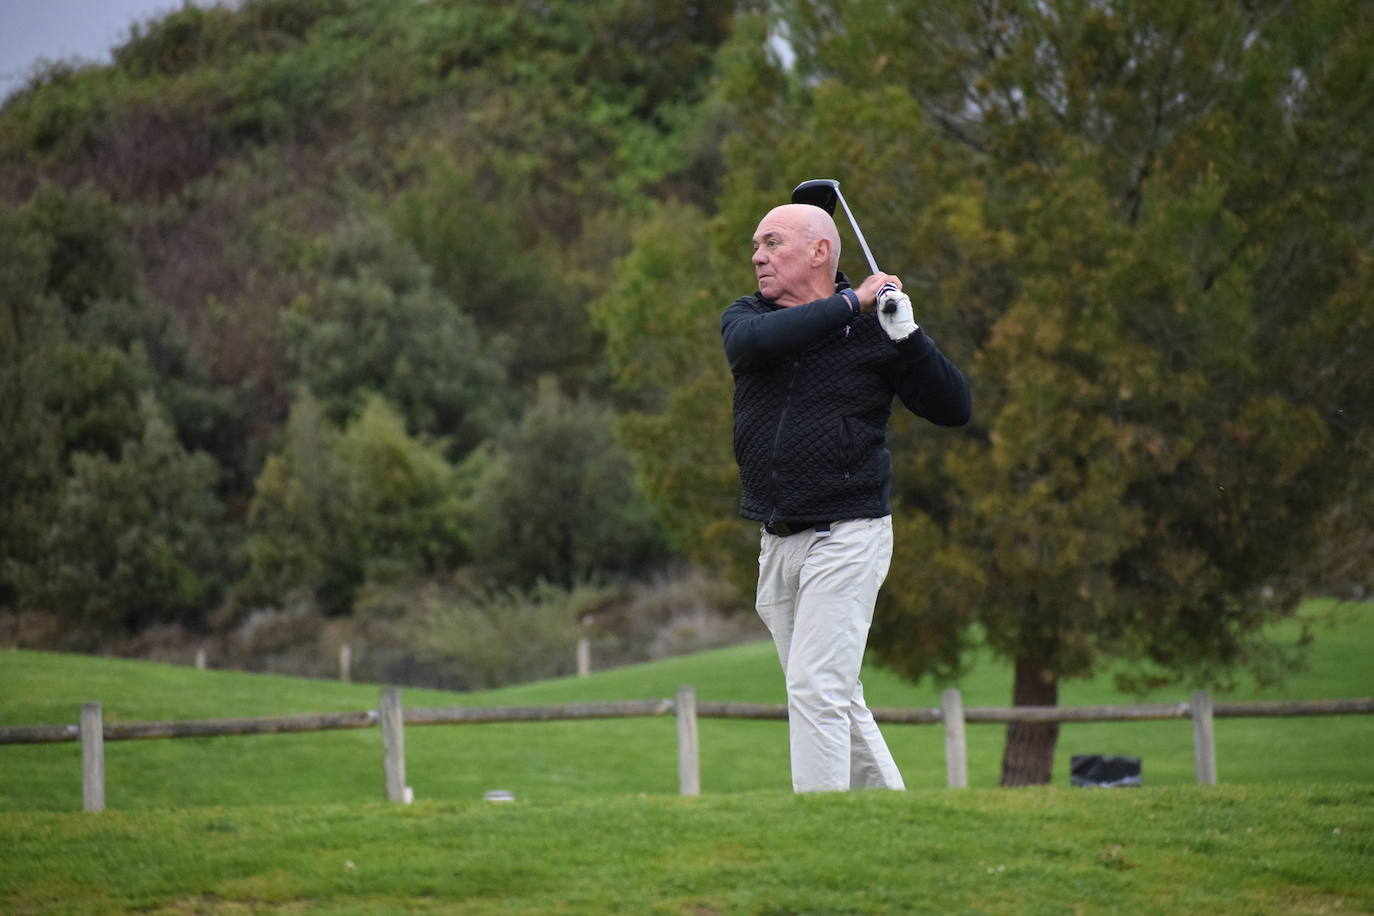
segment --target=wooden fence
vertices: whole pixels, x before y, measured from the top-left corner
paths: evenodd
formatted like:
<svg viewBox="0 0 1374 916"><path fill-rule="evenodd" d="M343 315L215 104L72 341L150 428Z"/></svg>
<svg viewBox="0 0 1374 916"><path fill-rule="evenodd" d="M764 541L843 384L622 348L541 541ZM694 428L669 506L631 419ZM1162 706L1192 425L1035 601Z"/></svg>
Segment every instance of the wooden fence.
<svg viewBox="0 0 1374 916"><path fill-rule="evenodd" d="M409 726L554 721L675 715L677 722L679 792L683 795L700 795L697 718L787 720L787 708L781 705L710 702L698 702L692 686L682 686L674 698L523 707L453 707L404 709L399 688L383 689L379 710L253 718L151 722L104 722L100 702L83 704L78 725L0 726L0 745L80 741L83 750L83 809L96 812L105 808L104 742L141 739L194 738L382 727L385 798L406 803L413 797L405 777L404 727ZM875 720L887 724L944 724L948 787L968 787L965 723L1056 723L1132 721L1191 718L1197 784L1217 783L1214 718L1348 715L1374 713L1374 698L1298 701L1214 703L1208 691L1195 692L1189 702L1081 707L964 707L958 689L945 690L939 708L874 708Z"/></svg>

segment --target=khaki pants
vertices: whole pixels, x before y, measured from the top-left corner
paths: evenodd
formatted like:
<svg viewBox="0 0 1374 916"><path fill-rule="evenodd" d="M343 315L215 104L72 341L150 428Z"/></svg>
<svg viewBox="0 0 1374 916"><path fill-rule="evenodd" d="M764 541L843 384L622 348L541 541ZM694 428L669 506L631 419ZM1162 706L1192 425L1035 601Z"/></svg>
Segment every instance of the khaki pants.
<svg viewBox="0 0 1374 916"><path fill-rule="evenodd" d="M797 792L874 788L904 789L904 782L864 699L859 674L877 594L886 576L892 555L891 517L837 521L828 535L808 530L785 538L762 532L756 608L772 635L786 679L793 786Z"/></svg>

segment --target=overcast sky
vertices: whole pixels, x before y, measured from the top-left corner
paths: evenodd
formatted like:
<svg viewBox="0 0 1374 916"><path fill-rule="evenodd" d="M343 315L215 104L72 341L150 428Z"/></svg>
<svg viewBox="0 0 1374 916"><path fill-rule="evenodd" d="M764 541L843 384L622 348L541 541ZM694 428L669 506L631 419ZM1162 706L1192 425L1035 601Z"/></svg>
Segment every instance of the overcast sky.
<svg viewBox="0 0 1374 916"><path fill-rule="evenodd" d="M130 25L181 7L181 0L0 0L0 99L21 85L38 59L59 60L75 57L108 64L111 49L127 37ZM215 5L212 0L197 5Z"/></svg>

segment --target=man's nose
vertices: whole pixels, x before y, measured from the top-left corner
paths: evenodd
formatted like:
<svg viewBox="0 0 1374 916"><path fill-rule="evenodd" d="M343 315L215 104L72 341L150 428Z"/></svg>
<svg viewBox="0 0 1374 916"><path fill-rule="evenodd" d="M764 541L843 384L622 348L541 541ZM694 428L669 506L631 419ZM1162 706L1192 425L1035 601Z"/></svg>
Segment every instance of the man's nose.
<svg viewBox="0 0 1374 916"><path fill-rule="evenodd" d="M766 261L766 255L763 248L755 249L751 257L751 261L756 265L760 265Z"/></svg>

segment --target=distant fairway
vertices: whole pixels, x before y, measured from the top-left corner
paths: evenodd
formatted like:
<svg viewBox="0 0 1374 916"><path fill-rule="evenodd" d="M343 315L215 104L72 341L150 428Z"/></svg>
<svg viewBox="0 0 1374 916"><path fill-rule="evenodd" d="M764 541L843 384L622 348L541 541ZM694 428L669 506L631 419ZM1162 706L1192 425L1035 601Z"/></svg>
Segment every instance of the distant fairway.
<svg viewBox="0 0 1374 916"><path fill-rule="evenodd" d="M418 799L454 802L478 799L490 788L511 789L520 799L544 802L602 795L676 794L676 742L672 717L501 725L412 727L407 730L407 775ZM358 803L382 798L381 735L374 729L313 734L114 742L106 744L108 805L113 809L223 805ZM81 702L100 699L108 721L279 715L378 708L378 686L236 673L82 656L0 650L0 724L75 723ZM693 684L703 700L781 703L782 685L771 643L757 643L572 678L467 694L405 689L407 706L543 704L673 696L679 684ZM1374 715L1296 719L1223 719L1216 722L1219 781L1224 784L1374 782ZM1237 691L1236 700L1374 696L1374 604L1342 605L1335 628L1319 627L1307 671L1276 691ZM1190 726L1186 720L1065 725L1059 742L1054 783L1066 787L1068 758L1077 752L1140 755L1146 786L1190 785L1194 777ZM785 724L705 719L700 724L704 794L788 788ZM79 747L73 744L0 747L0 811L77 811L81 807ZM938 726L886 726L886 734L911 789L944 786L943 734ZM913 686L871 665L864 682L874 706L938 707L938 689L928 684ZM971 785L997 785L1003 727L968 726ZM961 685L967 705L1006 705L1011 687L1007 665L984 658ZM1104 678L1063 688L1064 705L1130 702ZM1188 686L1152 695L1161 702L1187 699Z"/></svg>

